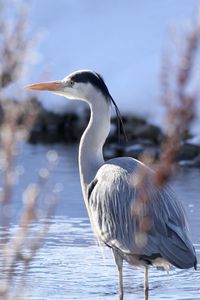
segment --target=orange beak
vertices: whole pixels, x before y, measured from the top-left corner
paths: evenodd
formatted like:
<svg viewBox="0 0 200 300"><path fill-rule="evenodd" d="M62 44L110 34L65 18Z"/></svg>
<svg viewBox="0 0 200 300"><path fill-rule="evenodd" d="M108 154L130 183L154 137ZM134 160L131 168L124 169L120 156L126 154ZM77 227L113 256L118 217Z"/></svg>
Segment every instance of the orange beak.
<svg viewBox="0 0 200 300"><path fill-rule="evenodd" d="M52 81L50 82L46 82L33 84L31 85L25 86L25 89L30 90L48 91L58 91L62 90L63 86L63 82L61 81Z"/></svg>

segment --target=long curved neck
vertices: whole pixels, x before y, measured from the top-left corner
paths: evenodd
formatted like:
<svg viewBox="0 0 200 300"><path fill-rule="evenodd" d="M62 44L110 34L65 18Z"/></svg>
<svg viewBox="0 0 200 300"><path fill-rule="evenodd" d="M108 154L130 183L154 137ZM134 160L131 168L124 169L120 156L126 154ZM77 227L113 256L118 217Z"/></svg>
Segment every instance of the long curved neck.
<svg viewBox="0 0 200 300"><path fill-rule="evenodd" d="M84 132L81 139L79 149L79 168L81 184L84 197L86 197L86 192L88 184L92 181L101 165L104 163L103 150L103 146L108 135L110 130L110 104L99 92L92 101L88 101L90 108L90 120L87 127Z"/></svg>

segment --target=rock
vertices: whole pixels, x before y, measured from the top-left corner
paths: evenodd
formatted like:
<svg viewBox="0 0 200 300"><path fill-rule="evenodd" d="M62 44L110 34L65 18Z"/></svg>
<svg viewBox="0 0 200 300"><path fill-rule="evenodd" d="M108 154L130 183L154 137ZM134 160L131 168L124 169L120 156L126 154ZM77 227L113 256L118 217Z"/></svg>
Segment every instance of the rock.
<svg viewBox="0 0 200 300"><path fill-rule="evenodd" d="M124 120L125 124L128 123L132 125L134 127L142 126L143 125L147 124L147 122L144 118L140 117L133 115L135 116L130 116L126 117L125 115Z"/></svg>
<svg viewBox="0 0 200 300"><path fill-rule="evenodd" d="M124 154L124 147L122 145L114 143L110 144L106 144L104 147L104 154L107 159L113 158L119 156L123 156Z"/></svg>
<svg viewBox="0 0 200 300"><path fill-rule="evenodd" d="M127 144L121 135L119 140L118 131L118 123L116 117L112 119L111 131L104 148L104 154L107 159L119 156L128 156L138 158L144 153L150 154L155 159L159 158L160 154L160 150L159 146L164 139L164 135L162 131L158 126L148 123L145 119L138 117L128 115L122 117L125 129L129 142ZM56 142L75 143L79 141L82 134L88 123L90 115L89 110L86 110L84 114L80 115L75 113L65 113L61 115L46 110L42 107L39 108L39 116L31 134L30 141L33 142L52 143ZM184 141L181 146L177 158L181 165L188 166L200 166L200 145L195 145Z"/></svg>
<svg viewBox="0 0 200 300"><path fill-rule="evenodd" d="M139 144L135 144L127 146L126 146L124 150L124 155L127 156L137 158L144 152L145 148L143 145Z"/></svg>
<svg viewBox="0 0 200 300"><path fill-rule="evenodd" d="M124 148L124 155L127 156L132 157L137 159L141 157L141 155L145 154L145 153L151 156L152 158L157 159L159 157L160 153L160 149L158 147L150 145L147 144L147 145L141 143L137 143L135 144L129 145Z"/></svg>
<svg viewBox="0 0 200 300"><path fill-rule="evenodd" d="M200 155L198 155L195 159L191 160L183 160L179 161L179 165L183 167L193 167L200 168Z"/></svg>
<svg viewBox="0 0 200 300"><path fill-rule="evenodd" d="M192 160L183 160L179 161L178 165L179 163L179 166L184 167L194 167L194 164Z"/></svg>
<svg viewBox="0 0 200 300"><path fill-rule="evenodd" d="M149 140L155 143L156 144L160 144L163 139L163 134L161 130L158 126L150 124L144 124L140 126L139 126L134 129L134 134L135 138L140 138Z"/></svg>
<svg viewBox="0 0 200 300"><path fill-rule="evenodd" d="M132 140L135 139L134 130L136 128L145 124L146 124L146 121L143 119L139 117L133 116L127 115L129 116L122 116L122 120L124 125L124 127L128 140ZM113 126L115 129L113 132L113 133L112 137L110 137L111 139L116 141L117 143L118 129L118 122L117 117L112 117L111 122Z"/></svg>
<svg viewBox="0 0 200 300"><path fill-rule="evenodd" d="M193 161L193 166L196 167L200 167L200 153Z"/></svg>
<svg viewBox="0 0 200 300"><path fill-rule="evenodd" d="M196 158L200 153L200 146L198 145L196 145L184 142L181 146L179 152L178 150L177 160L179 161L183 161L192 160Z"/></svg>

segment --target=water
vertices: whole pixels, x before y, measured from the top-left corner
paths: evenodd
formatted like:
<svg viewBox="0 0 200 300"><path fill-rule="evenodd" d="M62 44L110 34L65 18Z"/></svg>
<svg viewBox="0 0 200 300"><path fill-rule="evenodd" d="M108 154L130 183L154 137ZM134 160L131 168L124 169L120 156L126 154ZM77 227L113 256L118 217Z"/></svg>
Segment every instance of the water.
<svg viewBox="0 0 200 300"><path fill-rule="evenodd" d="M118 299L118 279L116 269L110 249L98 246L94 237L91 231L81 193L77 164L77 147L71 147L58 145L53 147L59 153L59 162L48 182L48 188L53 188L56 184L64 188L59 197L55 217L48 220L51 224L49 233L43 246L38 252L29 269L27 281L27 298L31 300L47 300L88 299L99 300L101 299L114 300ZM200 299L200 271L175 269L168 273L151 268L149 273L150 289L149 299L168 299L179 300ZM175 190L183 202L188 214L189 221L191 225L191 235L196 248L198 257L200 256L200 236L199 232L200 220L199 216L200 212L200 170L194 169L187 169L181 171L173 184ZM15 209L13 213L13 228L15 228L18 221L21 204L20 194L27 185L29 183L37 180L38 174L38 169L44 168L47 164L46 153L52 147L24 145L23 156L18 160L17 164L21 169L22 163L24 168L24 172L14 194L14 201ZM139 269L135 269L125 263L124 268L124 281L125 299L143 299L143 271Z"/></svg>

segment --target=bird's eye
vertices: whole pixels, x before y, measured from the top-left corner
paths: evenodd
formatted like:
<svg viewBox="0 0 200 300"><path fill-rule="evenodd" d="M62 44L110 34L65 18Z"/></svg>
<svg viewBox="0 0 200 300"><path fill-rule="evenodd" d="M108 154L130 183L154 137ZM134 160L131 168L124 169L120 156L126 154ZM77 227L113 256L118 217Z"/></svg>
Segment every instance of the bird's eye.
<svg viewBox="0 0 200 300"><path fill-rule="evenodd" d="M69 86L72 87L73 87L74 83L74 81L73 80L69 80Z"/></svg>

